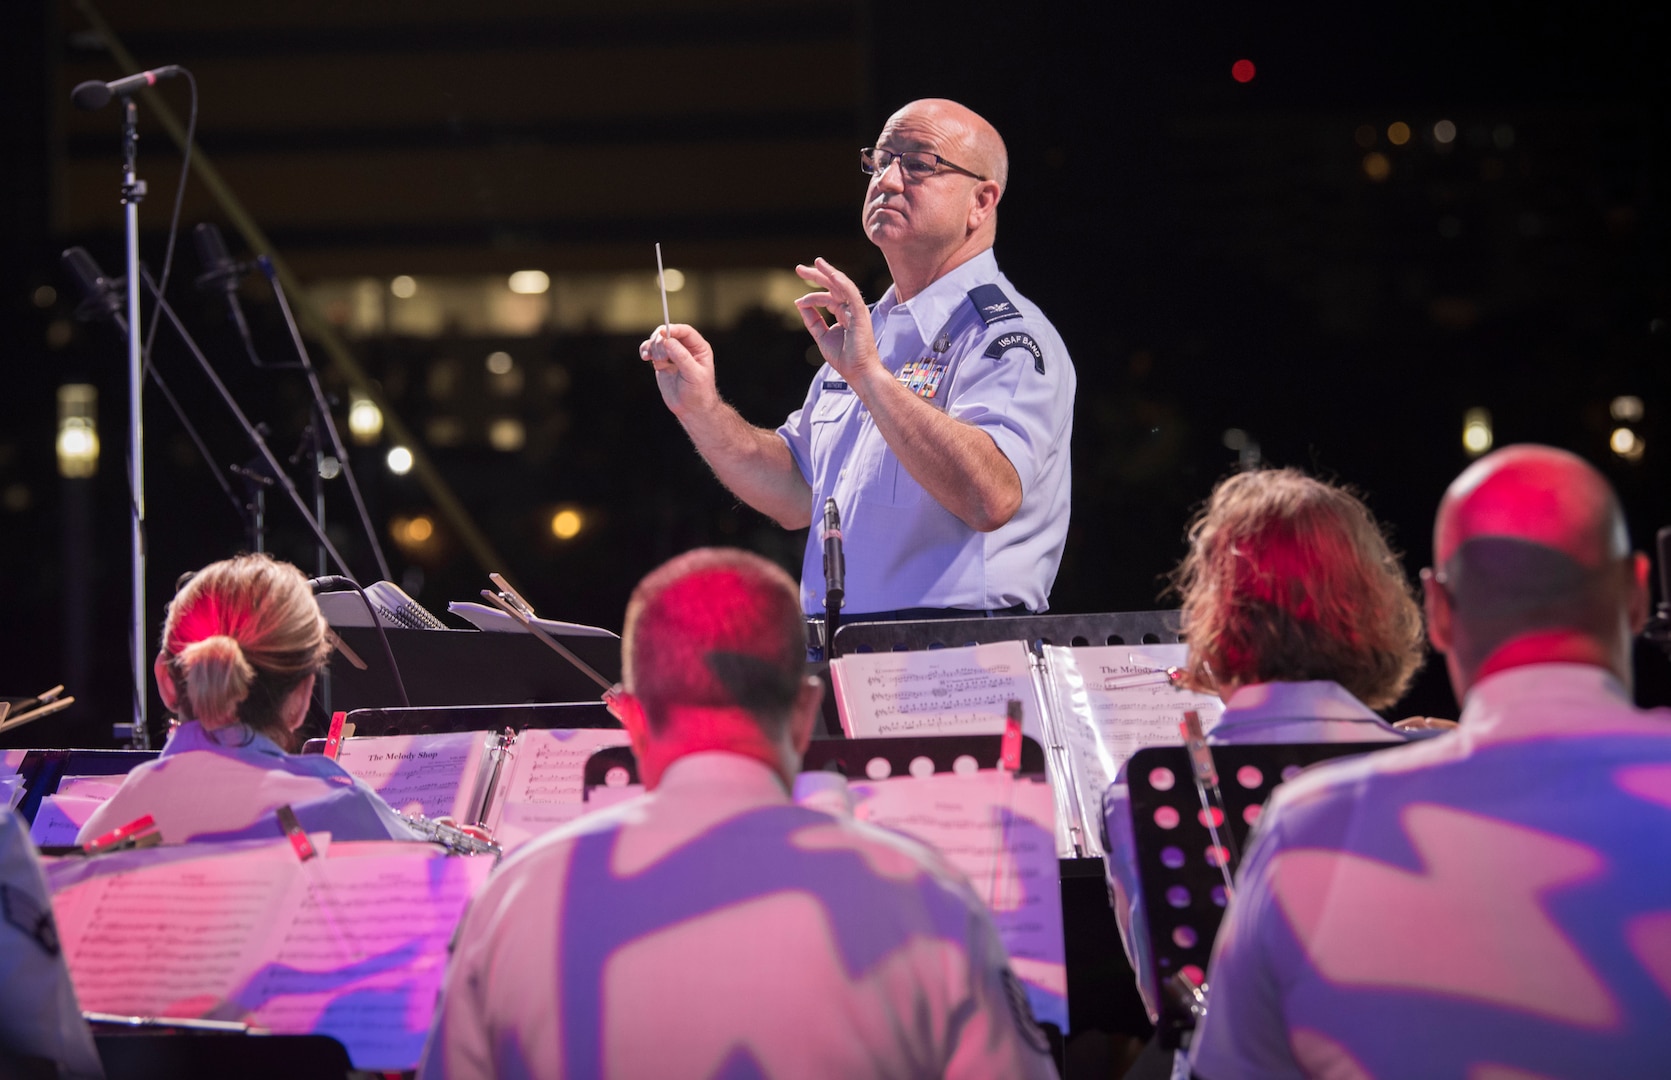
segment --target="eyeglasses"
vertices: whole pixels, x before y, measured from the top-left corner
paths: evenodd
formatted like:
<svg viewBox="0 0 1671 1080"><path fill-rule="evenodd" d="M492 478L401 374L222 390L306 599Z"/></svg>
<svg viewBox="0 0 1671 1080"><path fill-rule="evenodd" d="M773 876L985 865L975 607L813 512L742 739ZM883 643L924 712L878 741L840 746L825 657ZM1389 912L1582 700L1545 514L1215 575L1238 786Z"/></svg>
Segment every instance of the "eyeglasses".
<svg viewBox="0 0 1671 1080"><path fill-rule="evenodd" d="M897 161L905 178L914 182L923 181L933 176L943 168L952 170L983 181L988 178L949 161L937 154L923 151L896 152L885 149L867 147L860 150L860 170L867 175L880 175Z"/></svg>

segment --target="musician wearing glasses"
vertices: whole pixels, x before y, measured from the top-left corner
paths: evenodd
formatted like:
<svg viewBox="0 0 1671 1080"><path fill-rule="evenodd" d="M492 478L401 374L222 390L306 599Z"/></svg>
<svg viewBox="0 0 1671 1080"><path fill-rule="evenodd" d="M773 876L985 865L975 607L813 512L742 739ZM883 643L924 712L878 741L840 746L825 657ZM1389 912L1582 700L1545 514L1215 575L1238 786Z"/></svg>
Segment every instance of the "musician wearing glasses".
<svg viewBox="0 0 1671 1080"><path fill-rule="evenodd" d="M653 366L663 399L721 481L742 500L790 529L809 527L831 497L839 507L846 550L845 619L1014 614L1045 611L1067 533L1070 492L1069 452L1076 373L1051 323L1000 274L992 249L1009 167L1003 141L990 123L957 102L929 99L909 103L888 119L874 147L860 151L861 169L870 177L862 212L862 228L884 256L894 284L870 307L848 275L820 257L796 272L815 289L795 302L825 361L813 379L804 403L776 431L753 426L718 395L713 348L688 324L657 330L639 352ZM822 611L822 543L811 531L800 581L803 611Z"/></svg>

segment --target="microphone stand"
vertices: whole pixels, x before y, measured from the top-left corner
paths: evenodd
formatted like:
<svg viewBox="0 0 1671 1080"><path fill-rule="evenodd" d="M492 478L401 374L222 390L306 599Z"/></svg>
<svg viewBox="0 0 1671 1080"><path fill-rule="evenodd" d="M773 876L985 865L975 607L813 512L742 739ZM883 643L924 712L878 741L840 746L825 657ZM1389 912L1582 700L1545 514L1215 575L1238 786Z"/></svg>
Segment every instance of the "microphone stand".
<svg viewBox="0 0 1671 1080"><path fill-rule="evenodd" d="M128 351L129 430L128 451L131 531L132 613L130 655L133 686L132 725L127 737L133 749L148 750L151 744L147 721L149 682L149 666L146 661L145 572L146 565L142 417L143 373L140 298L138 208L146 193L145 182L137 178L137 106L131 93L121 95L123 173L122 200L125 210L125 250Z"/></svg>
<svg viewBox="0 0 1671 1080"><path fill-rule="evenodd" d="M194 357L256 449L274 478L290 498L296 509L315 536L319 545L327 553L343 575L351 578L352 574L343 558L310 511L294 482L284 470L265 439L243 411L175 312L158 290L148 271L141 271L144 283L156 300L157 309L167 318L178 336Z"/></svg>
<svg viewBox="0 0 1671 1080"><path fill-rule="evenodd" d="M342 441L324 392L282 285L271 260L264 254L257 257L257 265L269 282L282 312L314 398L317 422L329 436L332 451L338 461L383 580L390 580L392 576L378 537L362 495L347 451ZM323 453L316 430L314 434L316 451L315 476L321 480L318 465ZM324 509L322 484L319 490L319 516L323 521ZM321 575L325 569L321 560Z"/></svg>

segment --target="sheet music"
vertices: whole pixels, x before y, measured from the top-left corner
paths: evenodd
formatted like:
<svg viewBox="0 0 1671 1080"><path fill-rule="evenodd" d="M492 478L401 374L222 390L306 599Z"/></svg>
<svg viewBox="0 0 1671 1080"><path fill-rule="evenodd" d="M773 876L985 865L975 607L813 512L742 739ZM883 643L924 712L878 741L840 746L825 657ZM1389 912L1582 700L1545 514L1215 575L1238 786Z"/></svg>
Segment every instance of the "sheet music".
<svg viewBox="0 0 1671 1080"><path fill-rule="evenodd" d="M452 816L462 820L470 814L479 761L490 732L460 732L424 735L355 737L344 740L337 760L348 771L371 786L397 811L422 814L427 817Z"/></svg>
<svg viewBox="0 0 1671 1080"><path fill-rule="evenodd" d="M481 857L449 858L423 851L353 857L353 844L338 844L331 858L292 866L299 883L295 907L266 962L241 983L232 997L253 1023L280 1033L321 1033L337 1038L347 1049L356 1069L402 1071L417 1066L445 970L449 943L464 906L492 870L492 859Z"/></svg>
<svg viewBox="0 0 1671 1080"><path fill-rule="evenodd" d="M1067 1029L1065 954L1055 833L1055 809L1050 787L1042 778L1016 778L995 769L967 774L943 773L850 784L857 818L903 832L936 849L955 868L963 873L988 907L1019 979L1026 985L1035 1017Z"/></svg>
<svg viewBox="0 0 1671 1080"><path fill-rule="evenodd" d="M73 846L80 829L92 815L107 799L101 796L69 795L54 794L43 797L30 830L30 837L37 847L62 846Z"/></svg>
<svg viewBox="0 0 1671 1080"><path fill-rule="evenodd" d="M225 1002L232 986L258 963L295 883L296 861L286 842L253 850L189 859L91 878L57 892L52 899L64 953L82 1009L120 1014L226 1018Z"/></svg>
<svg viewBox="0 0 1671 1080"><path fill-rule="evenodd" d="M1116 778L1119 769L1134 752L1145 747L1180 745L1178 725L1185 710L1197 709L1207 730L1216 722L1224 707L1217 696L1178 689L1166 680L1136 687L1110 688L1109 680L1182 665L1188 656L1186 644L1164 644L1135 646L1045 647L1043 652L1056 707L1058 724L1070 755L1076 791L1088 829L1087 839L1093 854L1101 855L1101 796Z"/></svg>
<svg viewBox="0 0 1671 1080"><path fill-rule="evenodd" d="M518 734L513 744L507 779L496 802L496 815L490 815L496 838L507 851L577 818L591 808L584 802L583 779L586 762L597 749L628 744L629 738L624 729L528 729Z"/></svg>
<svg viewBox="0 0 1671 1080"><path fill-rule="evenodd" d="M1042 742L1037 702L1025 643L1015 641L943 649L900 652L853 653L830 662L843 726L849 737L924 735L1003 734L1007 700L1018 699L1023 703L1023 732Z"/></svg>

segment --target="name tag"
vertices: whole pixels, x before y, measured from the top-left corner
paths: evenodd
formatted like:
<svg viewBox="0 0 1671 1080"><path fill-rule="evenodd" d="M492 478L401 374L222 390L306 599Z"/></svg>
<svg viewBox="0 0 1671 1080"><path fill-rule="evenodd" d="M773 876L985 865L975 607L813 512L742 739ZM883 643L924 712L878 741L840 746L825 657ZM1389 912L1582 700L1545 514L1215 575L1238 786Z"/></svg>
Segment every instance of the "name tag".
<svg viewBox="0 0 1671 1080"><path fill-rule="evenodd" d="M821 387L821 391L848 391L849 387L847 382L839 380L827 380L822 382Z"/></svg>

